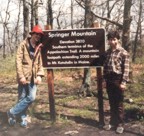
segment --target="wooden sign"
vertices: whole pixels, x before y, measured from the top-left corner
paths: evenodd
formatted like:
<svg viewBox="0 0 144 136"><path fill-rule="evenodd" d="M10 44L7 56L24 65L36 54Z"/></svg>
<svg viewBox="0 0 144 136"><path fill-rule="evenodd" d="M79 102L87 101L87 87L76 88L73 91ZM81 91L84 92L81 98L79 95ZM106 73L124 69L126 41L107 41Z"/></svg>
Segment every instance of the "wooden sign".
<svg viewBox="0 0 144 136"><path fill-rule="evenodd" d="M43 49L42 50L43 66L48 69L61 68L78 68L82 67L83 68L85 67L102 66L102 56L105 51L105 30L102 28L86 28L88 29L84 29L60 30L48 30L44 31L43 45L44 45Z"/></svg>

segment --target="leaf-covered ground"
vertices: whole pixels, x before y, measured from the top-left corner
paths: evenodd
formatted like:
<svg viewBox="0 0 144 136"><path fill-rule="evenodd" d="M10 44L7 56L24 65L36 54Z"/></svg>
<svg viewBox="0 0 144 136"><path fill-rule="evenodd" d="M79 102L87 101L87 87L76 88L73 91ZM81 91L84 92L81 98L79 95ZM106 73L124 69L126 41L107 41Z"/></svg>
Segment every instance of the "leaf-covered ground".
<svg viewBox="0 0 144 136"><path fill-rule="evenodd" d="M92 68L92 76L91 89L94 95L94 96L90 97L86 97L82 98L78 97L77 93L81 86L82 80L83 75L82 70L69 70L65 72L65 70L54 71L54 80L55 102L56 118L56 122L50 122L49 101L47 83L46 76L43 82L39 87L37 94L37 98L35 102L31 106L28 111L29 117L30 122L27 128L21 128L18 121L15 127L10 127L7 122L6 111L11 107L17 102L17 85L15 77L6 77L8 78L1 77L0 80L0 136L20 136L24 135L31 136L72 136L115 136L117 135L114 130L108 131L103 130L99 125L98 120L97 92L96 81L96 70ZM123 136L135 136L144 135L144 123L142 118L138 119L136 115L138 113L133 111L129 110L126 115L126 119L125 130ZM104 110L107 118L109 114L109 106L105 89L104 92Z"/></svg>

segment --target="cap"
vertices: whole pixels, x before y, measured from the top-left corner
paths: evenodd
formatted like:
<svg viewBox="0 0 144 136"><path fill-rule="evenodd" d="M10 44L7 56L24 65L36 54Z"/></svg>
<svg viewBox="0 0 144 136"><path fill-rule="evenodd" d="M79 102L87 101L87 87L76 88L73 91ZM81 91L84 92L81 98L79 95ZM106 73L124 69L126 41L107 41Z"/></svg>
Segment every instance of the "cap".
<svg viewBox="0 0 144 136"><path fill-rule="evenodd" d="M36 25L36 27L35 25L30 33L31 34L35 33L39 33L43 35L43 33L42 28L38 25Z"/></svg>

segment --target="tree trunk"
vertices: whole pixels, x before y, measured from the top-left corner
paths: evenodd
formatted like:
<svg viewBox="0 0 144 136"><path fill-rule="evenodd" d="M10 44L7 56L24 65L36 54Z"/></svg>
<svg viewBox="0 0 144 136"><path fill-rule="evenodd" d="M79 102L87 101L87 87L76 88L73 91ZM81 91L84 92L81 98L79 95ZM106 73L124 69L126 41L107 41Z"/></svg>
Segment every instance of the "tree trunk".
<svg viewBox="0 0 144 136"><path fill-rule="evenodd" d="M26 0L23 0L23 14L24 26L24 30L23 37L24 39L28 36L29 32L29 8L26 2Z"/></svg>
<svg viewBox="0 0 144 136"><path fill-rule="evenodd" d="M17 48L18 40L18 36L19 24L20 20L21 10L20 11L21 7L21 3L22 1L19 2L19 8L18 6L19 10L18 13L18 17L15 29L16 34L15 32L15 40L14 45L15 43L15 48Z"/></svg>
<svg viewBox="0 0 144 136"><path fill-rule="evenodd" d="M123 28L122 43L122 45L129 53L130 49L130 38L129 40L130 36L130 26L132 19L130 15L130 12L132 4L132 0L125 0L124 9L124 13Z"/></svg>
<svg viewBox="0 0 144 136"><path fill-rule="evenodd" d="M39 22L38 17L38 0L36 0L34 4L34 15L35 21L35 25L38 25Z"/></svg>
<svg viewBox="0 0 144 136"><path fill-rule="evenodd" d="M47 0L47 24L51 26L52 29L53 27L53 18L52 5L52 0Z"/></svg>
<svg viewBox="0 0 144 136"><path fill-rule="evenodd" d="M9 47L9 51L10 49L11 56L13 56L14 50L13 52L12 46L11 42L12 44L11 39L9 29L7 25L5 27L6 30L5 30L7 34L7 44Z"/></svg>
<svg viewBox="0 0 144 136"><path fill-rule="evenodd" d="M85 0L85 14L84 27L86 28L91 26L93 22L93 16L91 12L91 4L92 6L91 0Z"/></svg>
<svg viewBox="0 0 144 136"><path fill-rule="evenodd" d="M3 58L6 58L5 46L6 44L5 45L5 41L6 37L5 39L6 32L5 34L6 30L5 23L3 26Z"/></svg>
<svg viewBox="0 0 144 136"><path fill-rule="evenodd" d="M139 11L139 17L137 25L137 31L136 32L134 44L133 51L132 61L135 62L136 54L137 47L138 39L139 34L140 35L139 31L140 32L141 23L142 13L142 0L140 0L140 4L139 8L140 6Z"/></svg>
<svg viewBox="0 0 144 136"><path fill-rule="evenodd" d="M3 58L6 58L6 47L5 49L6 45L6 30L10 16L9 11L8 12L11 0L8 0L8 3L6 9L6 13L5 11L6 15L5 18L3 22ZM2 18L2 20L3 20L3 19Z"/></svg>
<svg viewBox="0 0 144 136"><path fill-rule="evenodd" d="M71 0L71 27L73 30L73 0Z"/></svg>
<svg viewBox="0 0 144 136"><path fill-rule="evenodd" d="M88 96L92 96L91 87L90 89L91 79L91 73L90 68L84 68L84 76L83 80L82 85L78 93L79 93L79 96L85 96L83 97ZM93 22L93 16L91 11L91 7L92 3L91 5L91 0L85 0L85 14L84 27L87 28L91 26Z"/></svg>
<svg viewBox="0 0 144 136"><path fill-rule="evenodd" d="M130 27L132 19L130 15L130 12L132 4L132 0L125 0L124 7L124 12L123 27L122 41L122 45L129 53L130 51ZM131 68L130 67L130 71L129 75L131 82L132 80L132 78L133 76Z"/></svg>

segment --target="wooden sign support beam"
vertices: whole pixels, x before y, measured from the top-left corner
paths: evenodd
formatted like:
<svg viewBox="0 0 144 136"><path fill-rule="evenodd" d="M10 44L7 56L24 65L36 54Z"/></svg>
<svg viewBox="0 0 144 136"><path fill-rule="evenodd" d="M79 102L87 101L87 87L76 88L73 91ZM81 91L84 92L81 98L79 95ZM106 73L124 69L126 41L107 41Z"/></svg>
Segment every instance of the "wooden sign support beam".
<svg viewBox="0 0 144 136"><path fill-rule="evenodd" d="M55 105L54 92L54 77L53 70L52 69L48 69L47 71L47 75L48 89L49 99L50 113L50 117L52 121L55 121L56 119Z"/></svg>
<svg viewBox="0 0 144 136"><path fill-rule="evenodd" d="M53 69L47 69L47 76L48 90L49 99L50 113L50 118L54 123L56 121L56 117L55 106L54 91L54 76ZM45 30L51 30L51 26L50 25L46 25L45 28Z"/></svg>
<svg viewBox="0 0 144 136"><path fill-rule="evenodd" d="M103 97L102 82L102 68L100 67L95 69L97 69L97 83L98 97L98 102L99 116L99 121L100 125L103 125L104 123L104 118L103 103Z"/></svg>
<svg viewBox="0 0 144 136"><path fill-rule="evenodd" d="M103 102L103 91L102 87L103 89L102 84L102 67L98 67L96 68L97 74L97 83L98 97L98 103L99 117L99 121L100 125L104 125L104 117ZM92 27L97 28L98 28L100 27L100 23L96 21L96 22L93 23Z"/></svg>

